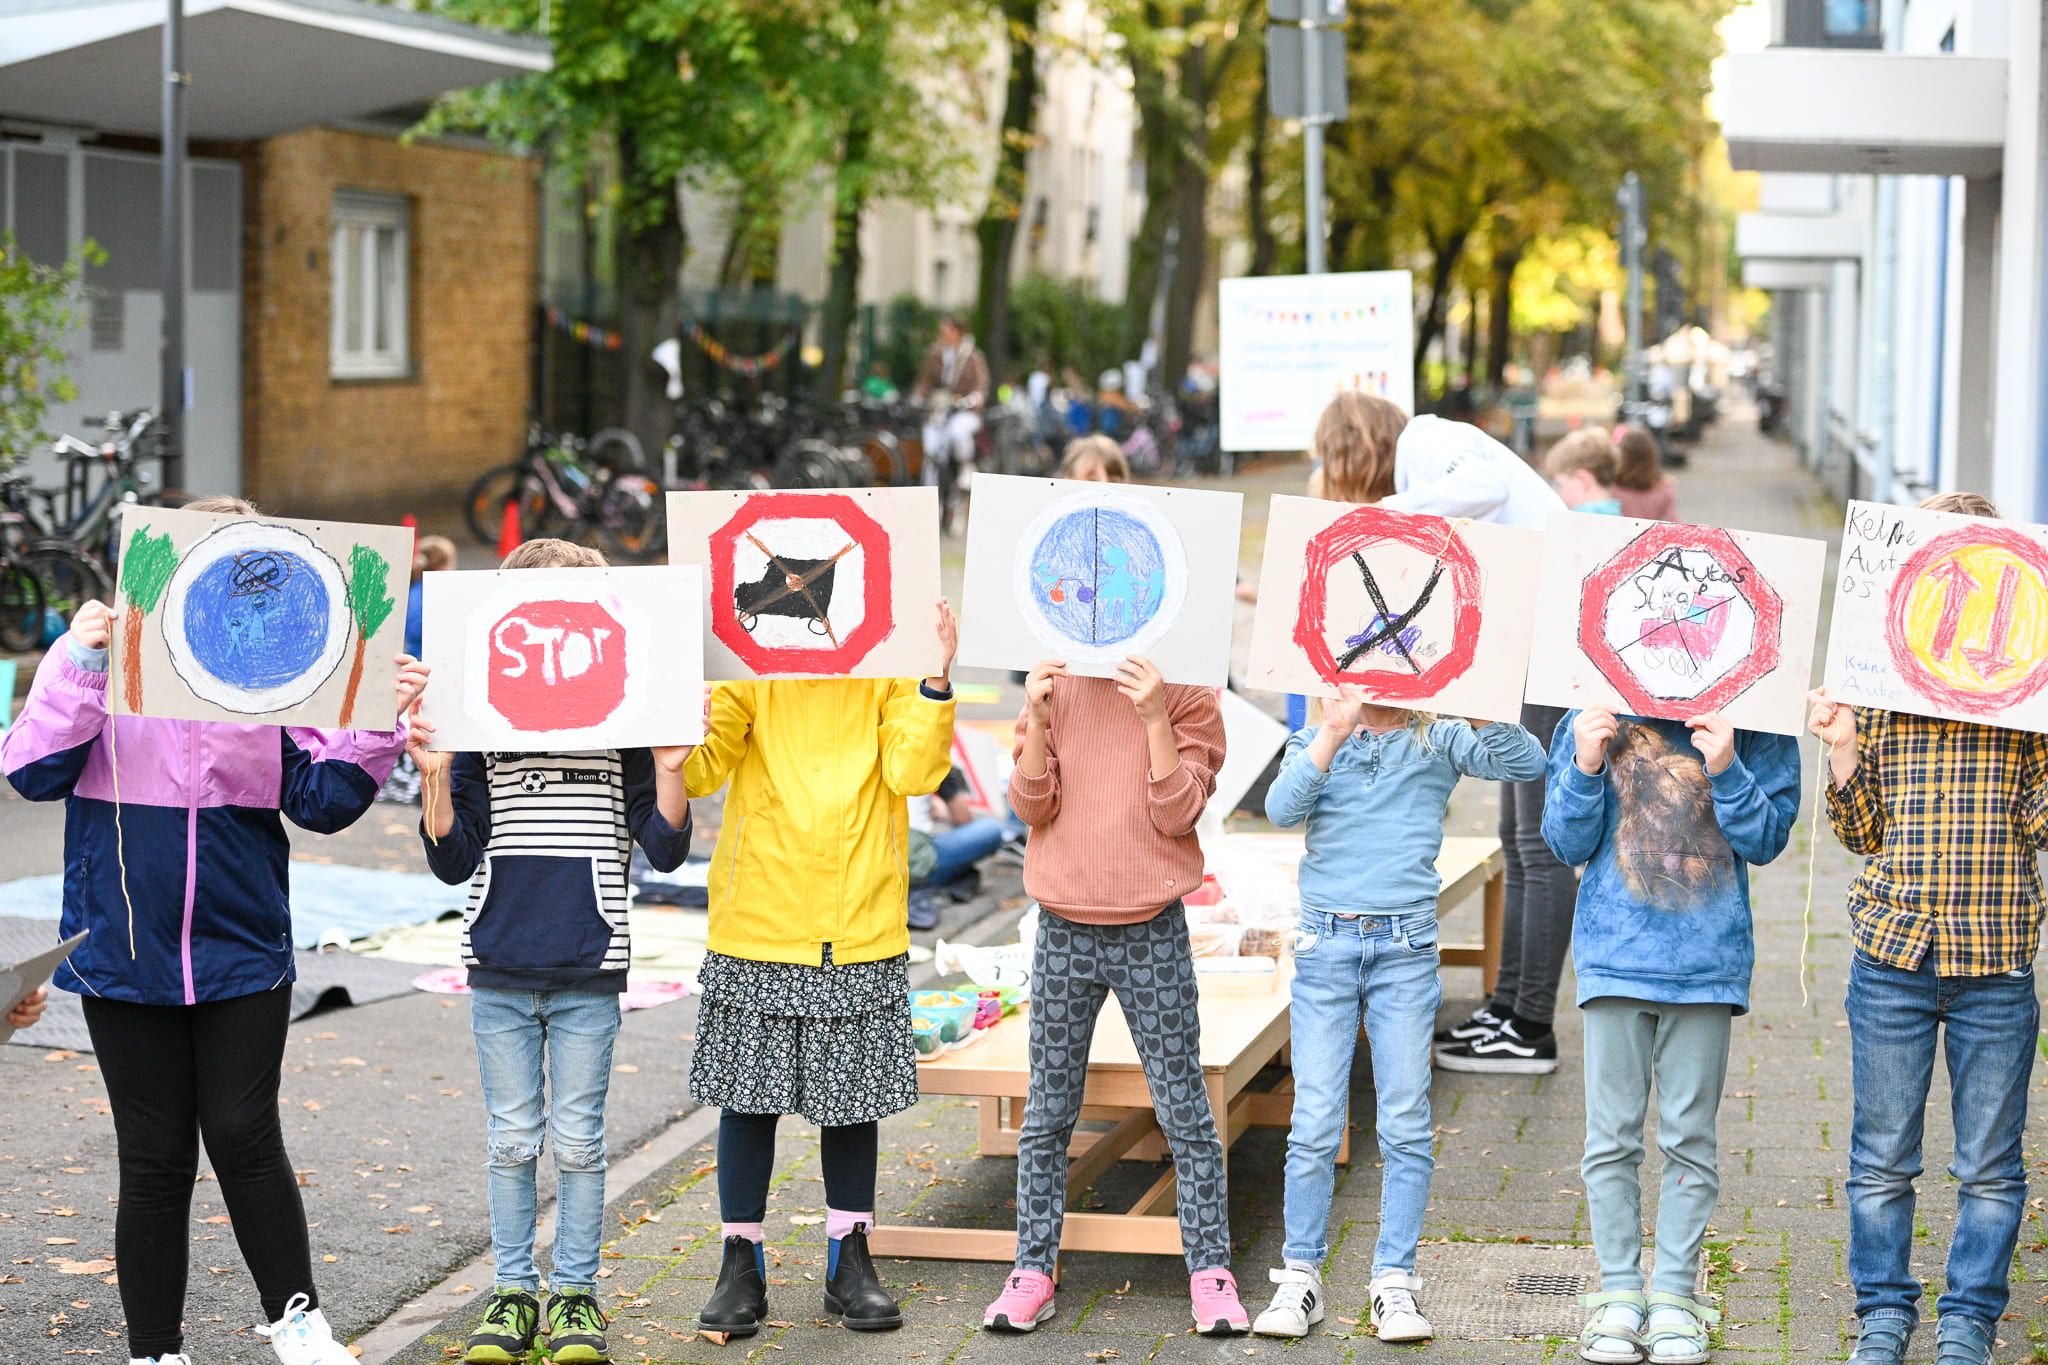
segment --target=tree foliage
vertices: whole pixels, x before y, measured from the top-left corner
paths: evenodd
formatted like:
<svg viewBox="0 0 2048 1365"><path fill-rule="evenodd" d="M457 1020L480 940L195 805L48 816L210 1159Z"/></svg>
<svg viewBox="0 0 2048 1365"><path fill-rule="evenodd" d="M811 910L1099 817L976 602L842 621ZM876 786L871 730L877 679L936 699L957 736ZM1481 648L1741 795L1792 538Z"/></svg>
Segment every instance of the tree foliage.
<svg viewBox="0 0 2048 1365"><path fill-rule="evenodd" d="M50 404L74 401L77 392L67 370L71 358L63 338L79 323L80 283L85 265L105 259L94 243L86 242L61 266L41 265L26 258L11 232L0 234L0 470L52 436L43 425Z"/></svg>

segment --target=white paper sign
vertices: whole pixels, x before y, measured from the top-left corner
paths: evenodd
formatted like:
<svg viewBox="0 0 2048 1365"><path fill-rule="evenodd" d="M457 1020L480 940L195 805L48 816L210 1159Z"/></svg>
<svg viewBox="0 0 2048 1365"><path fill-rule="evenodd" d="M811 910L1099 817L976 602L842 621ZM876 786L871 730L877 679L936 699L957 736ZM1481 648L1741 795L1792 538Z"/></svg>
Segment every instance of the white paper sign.
<svg viewBox="0 0 2048 1365"><path fill-rule="evenodd" d="M918 678L937 675L943 661L935 605L940 595L937 489L923 487L821 491L669 493L667 506L671 562L703 568L705 675L714 679L860 677Z"/></svg>
<svg viewBox="0 0 2048 1365"><path fill-rule="evenodd" d="M1135 653L1149 658L1168 682L1217 686L1227 682L1242 495L1227 492L977 474L974 479L965 566L959 662L967 666L1027 670L1043 658L1059 658L1077 675L1111 677L1119 661Z"/></svg>
<svg viewBox="0 0 2048 1365"><path fill-rule="evenodd" d="M1588 514L1560 513L1551 517L1545 538L1526 696L1531 703L1572 707L1598 705L1636 716L1681 720L1720 711L1738 728L1789 735L1803 734L1826 545L1815 540Z"/></svg>
<svg viewBox="0 0 2048 1365"><path fill-rule="evenodd" d="M1542 536L1538 532L1278 494L1271 499L1247 683L1266 690L1335 697L1340 683L1357 685L1383 704L1496 720L1515 720L1520 715Z"/></svg>
<svg viewBox="0 0 2048 1365"><path fill-rule="evenodd" d="M2048 527L1859 502L1850 503L1847 513L1827 654L1826 685L1836 699L1903 712L2048 733Z"/></svg>
<svg viewBox="0 0 2048 1365"><path fill-rule="evenodd" d="M702 737L701 589L694 565L437 572L423 575L423 651L433 669L432 684L422 696L421 715L436 726L432 748L443 751L580 751L697 743Z"/></svg>
<svg viewBox="0 0 2048 1365"><path fill-rule="evenodd" d="M1404 411L1413 412L1413 288L1409 271L1389 271L1233 278L1220 281L1219 348L1221 441L1225 450L1305 450L1320 415L1339 389L1352 388L1389 399Z"/></svg>

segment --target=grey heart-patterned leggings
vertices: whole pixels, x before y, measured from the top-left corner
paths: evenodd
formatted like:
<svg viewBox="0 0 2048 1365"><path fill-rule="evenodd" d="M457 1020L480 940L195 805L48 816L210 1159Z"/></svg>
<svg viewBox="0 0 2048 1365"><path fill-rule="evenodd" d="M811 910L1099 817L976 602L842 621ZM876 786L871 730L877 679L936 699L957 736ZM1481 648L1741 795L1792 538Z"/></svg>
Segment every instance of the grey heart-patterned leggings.
<svg viewBox="0 0 2048 1365"><path fill-rule="evenodd" d="M1030 983L1029 1032L1030 1082L1018 1146L1017 1267L1051 1275L1059 1245L1067 1200L1068 1146L1081 1110L1088 1055L1099 1011L1113 989L1137 1049L1162 1132L1174 1157L1183 1250L1190 1274L1230 1264L1225 1156L1199 1062L1197 987L1184 912L1178 900L1150 920L1135 924L1097 925L1073 923L1047 910L1040 914Z"/></svg>

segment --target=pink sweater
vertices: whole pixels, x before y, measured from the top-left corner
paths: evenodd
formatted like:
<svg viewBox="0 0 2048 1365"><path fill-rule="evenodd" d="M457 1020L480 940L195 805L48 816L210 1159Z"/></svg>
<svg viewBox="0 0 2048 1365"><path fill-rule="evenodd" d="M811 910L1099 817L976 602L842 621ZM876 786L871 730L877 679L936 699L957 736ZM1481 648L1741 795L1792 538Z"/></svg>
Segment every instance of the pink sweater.
<svg viewBox="0 0 2048 1365"><path fill-rule="evenodd" d="M1647 490L1616 488L1616 494L1622 505L1622 515L1634 518L1673 522L1678 521L1675 483L1667 476L1655 488Z"/></svg>
<svg viewBox="0 0 2048 1365"><path fill-rule="evenodd" d="M1200 885L1204 863L1194 828L1213 790L1225 750L1224 728L1215 691L1207 687L1167 685L1167 706L1181 763L1164 777L1152 780L1144 725L1129 702L1109 679L1070 677L1055 680L1047 742L1047 772L1034 778L1013 770L1008 793L1016 813L1030 828L1024 873L1026 891L1044 907L1075 922L1104 924L1141 923ZM1017 752L1021 753L1029 711L1016 724Z"/></svg>

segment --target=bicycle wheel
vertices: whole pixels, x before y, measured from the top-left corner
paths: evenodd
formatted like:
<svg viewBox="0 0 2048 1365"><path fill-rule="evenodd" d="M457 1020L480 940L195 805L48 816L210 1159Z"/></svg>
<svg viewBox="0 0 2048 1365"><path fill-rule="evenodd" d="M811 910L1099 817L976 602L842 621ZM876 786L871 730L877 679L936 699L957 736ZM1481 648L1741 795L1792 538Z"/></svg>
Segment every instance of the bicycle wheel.
<svg viewBox="0 0 2048 1365"><path fill-rule="evenodd" d="M12 559L0 564L0 651L26 653L41 647L44 637L46 598L41 584L23 563Z"/></svg>
<svg viewBox="0 0 2048 1365"><path fill-rule="evenodd" d="M512 463L488 470L472 485L465 502L465 518L472 535L484 546L496 546L499 540L507 506L517 501L522 532L528 538L540 533L550 508L546 493L530 475L524 463Z"/></svg>
<svg viewBox="0 0 2048 1365"><path fill-rule="evenodd" d="M20 561L41 585L46 606L68 621L85 601L96 600L112 604L114 585L112 574L95 557L65 542L45 541L30 545L20 556Z"/></svg>
<svg viewBox="0 0 2048 1365"><path fill-rule="evenodd" d="M644 475L625 473L610 480L599 500L596 514L599 530L607 545L618 555L633 560L645 559L659 552L665 539L664 530L665 494L658 482Z"/></svg>
<svg viewBox="0 0 2048 1365"><path fill-rule="evenodd" d="M584 455L587 462L593 466L614 473L643 471L646 467L646 458L643 444L632 431L618 427L609 427L600 430L590 437L585 447Z"/></svg>

